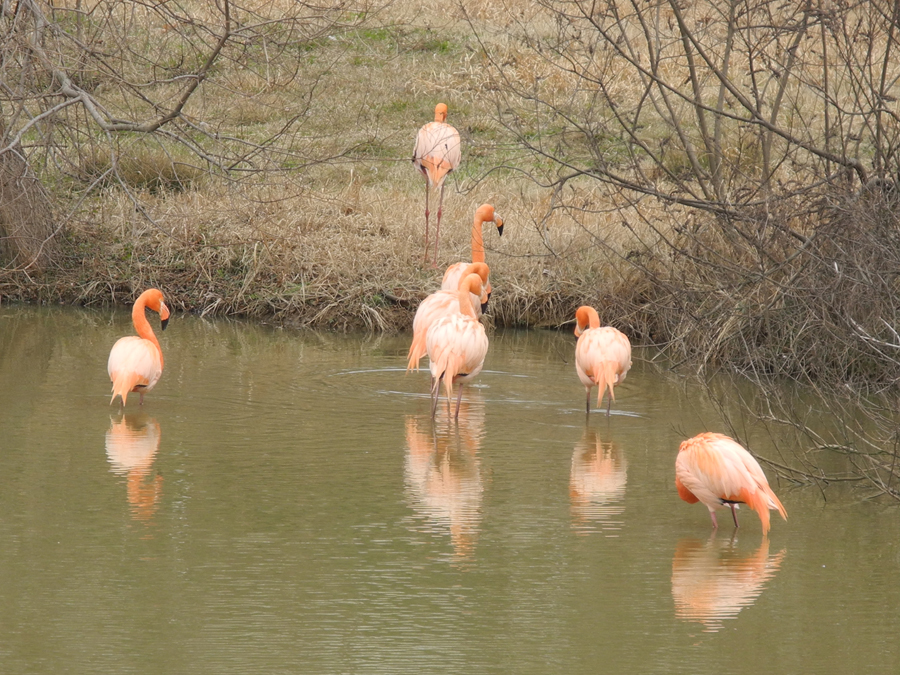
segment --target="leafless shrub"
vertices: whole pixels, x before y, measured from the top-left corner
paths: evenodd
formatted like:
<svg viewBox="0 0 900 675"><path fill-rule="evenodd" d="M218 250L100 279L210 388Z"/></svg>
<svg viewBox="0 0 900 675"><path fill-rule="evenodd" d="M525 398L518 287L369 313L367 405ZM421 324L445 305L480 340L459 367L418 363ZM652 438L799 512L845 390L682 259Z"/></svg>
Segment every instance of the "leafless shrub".
<svg viewBox="0 0 900 675"><path fill-rule="evenodd" d="M836 448L859 459L856 472L884 492L896 495L896 406L890 403L900 389L898 310L900 201L896 184L900 175L900 58L900 10L895 2L842 3L735 0L724 2L546 0L540 3L546 22L509 20L513 34L505 49L480 30L493 74L497 118L542 164L529 175L559 196L553 208L584 212L574 218L595 235L595 250L610 253L606 235L568 185L588 181L607 187L609 203L622 211L635 243L618 251L621 263L637 270L643 288L626 299L644 334L667 349L675 362L699 363L704 369L729 368L744 374L766 392L757 411L770 421L793 425L817 448ZM834 415L845 417L859 405L865 421L827 437L818 437L803 424L807 416L764 385L783 376L828 392Z"/></svg>
<svg viewBox="0 0 900 675"><path fill-rule="evenodd" d="M49 200L41 183L31 171L20 153L11 151L0 156L0 261L9 268L21 271L30 277L41 271L57 247L53 241L53 222Z"/></svg>
<svg viewBox="0 0 900 675"><path fill-rule="evenodd" d="M120 0L78 0L50 3L37 0L3 3L0 19L0 156L11 181L32 181L31 195L47 194L66 207L58 225L51 222L49 208L34 209L31 221L34 226L43 218L37 238L43 243L68 221L83 198L95 189L115 184L138 201L140 190L185 189L208 173L226 180L243 180L263 172L288 172L345 154L353 144L310 147L309 138L325 134L313 125L308 114L318 103L321 76L329 67L305 56L312 45L358 27L375 8L365 0L342 0L329 4L272 0L164 3L137 3ZM7 189L1 206L6 223L19 222L16 200ZM20 249L29 238L16 231L5 240L22 261L31 249Z"/></svg>

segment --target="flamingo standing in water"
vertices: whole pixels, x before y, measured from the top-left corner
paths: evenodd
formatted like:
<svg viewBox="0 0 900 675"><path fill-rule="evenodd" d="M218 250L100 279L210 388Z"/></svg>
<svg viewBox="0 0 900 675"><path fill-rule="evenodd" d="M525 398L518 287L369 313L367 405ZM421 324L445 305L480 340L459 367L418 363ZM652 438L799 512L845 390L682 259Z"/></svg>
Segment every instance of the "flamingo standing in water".
<svg viewBox="0 0 900 675"><path fill-rule="evenodd" d="M435 415L439 396L440 381L444 381L449 406L451 400L453 384L458 382L460 386L458 393L454 418L458 420L463 385L472 379L481 371L488 348L488 340L484 327L478 320L472 307L466 286L473 287L481 285L481 278L476 274L470 274L460 284L458 295L459 312L439 319L429 328L426 339L426 347L430 362L430 368L433 379L432 392L432 419Z"/></svg>
<svg viewBox="0 0 900 675"><path fill-rule="evenodd" d="M145 315L145 308L149 308L160 315L162 331L166 328L170 313L164 302L162 292L154 287L143 292L136 301L132 313L132 321L138 336L129 336L121 338L115 343L110 353L108 363L108 372L112 382L112 396L110 405L118 395L125 406L128 392L136 392L140 394L140 404L143 404L144 394L153 388L160 378L163 370L163 355L158 341Z"/></svg>
<svg viewBox="0 0 900 675"><path fill-rule="evenodd" d="M470 304L475 314L476 318L480 316L487 302L487 295L485 288L489 274L489 267L484 263L472 263L466 267L467 274L457 282L457 290L441 290L426 297L419 306L415 315L413 325L413 340L408 353L408 363L407 370L418 370L420 360L426 353L426 339L429 328L439 319L445 316L458 314L459 310L459 290L465 288L470 294ZM465 281L467 276L477 274L481 283L476 284L474 280Z"/></svg>
<svg viewBox="0 0 900 675"><path fill-rule="evenodd" d="M485 263L485 255L483 237L483 223L492 222L496 225L499 236L502 236L504 226L502 218L496 214L493 206L489 204L483 204L476 210L471 231L471 263ZM448 267L443 276L441 290L455 291L458 287L459 281L468 273L467 268L470 263L464 262L459 262ZM486 292L489 298L492 291L489 281L485 280Z"/></svg>
<svg viewBox="0 0 900 675"><path fill-rule="evenodd" d="M574 333L579 338L576 346L575 361L577 373L586 390L586 412L590 413L590 402L591 390L594 385L598 386L597 406L600 407L607 388L609 394L606 416L610 415L611 402L614 401L614 385L621 383L625 378L631 366L631 347L629 339L620 331L612 327L600 327L598 312L589 306L580 306L576 312L576 327Z"/></svg>
<svg viewBox="0 0 900 675"><path fill-rule="evenodd" d="M757 460L743 447L731 438L718 433L706 432L681 443L675 465L676 487L681 498L688 503L702 502L709 510L714 529L718 528L715 509L730 507L736 529L738 525L735 509L742 503L746 504L759 515L764 537L770 528L769 509L777 509L783 518L788 518L785 509L772 490Z"/></svg>
<svg viewBox="0 0 900 675"><path fill-rule="evenodd" d="M461 160L460 137L456 129L445 122L447 115L447 106L440 102L435 108L435 120L423 126L417 134L412 160L415 167L425 176L426 186L425 213L426 228L425 233L425 262L428 263L429 217L429 193L432 187L436 187L440 190L435 239L434 259L432 265L436 267L444 185L445 177L458 167Z"/></svg>

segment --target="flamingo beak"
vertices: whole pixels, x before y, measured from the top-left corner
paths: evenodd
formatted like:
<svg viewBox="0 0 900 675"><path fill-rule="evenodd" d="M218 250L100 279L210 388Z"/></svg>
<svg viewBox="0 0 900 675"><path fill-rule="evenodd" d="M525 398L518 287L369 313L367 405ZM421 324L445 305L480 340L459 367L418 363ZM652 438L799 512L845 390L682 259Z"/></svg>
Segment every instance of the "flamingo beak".
<svg viewBox="0 0 900 675"><path fill-rule="evenodd" d="M167 326L170 314L168 309L164 302L160 302L160 307L159 311L161 322L161 330L164 331Z"/></svg>
<svg viewBox="0 0 900 675"><path fill-rule="evenodd" d="M497 228L499 236L503 235L504 224L502 219L498 217L496 217Z"/></svg>

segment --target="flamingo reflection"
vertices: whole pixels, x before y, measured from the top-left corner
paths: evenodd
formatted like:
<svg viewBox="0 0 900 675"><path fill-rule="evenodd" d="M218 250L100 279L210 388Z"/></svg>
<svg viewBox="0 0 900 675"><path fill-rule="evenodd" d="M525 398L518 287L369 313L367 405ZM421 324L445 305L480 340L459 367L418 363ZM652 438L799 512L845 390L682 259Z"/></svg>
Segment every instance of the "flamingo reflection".
<svg viewBox="0 0 900 675"><path fill-rule="evenodd" d="M482 443L484 424L484 402L480 399L461 402L458 422L452 419L452 412L442 410L434 422L413 416L406 416L407 456L405 470L407 492L413 509L430 523L430 531L449 532L456 561L472 559L481 517L483 485L477 453Z"/></svg>
<svg viewBox="0 0 900 675"><path fill-rule="evenodd" d="M111 417L111 425L106 434L106 452L113 473L127 477L127 498L131 508L132 517L138 521L149 522L156 511L161 494L162 476L150 471L159 448L161 431L158 422L144 413L132 413Z"/></svg>
<svg viewBox="0 0 900 675"><path fill-rule="evenodd" d="M616 530L621 529L622 521L618 518L625 510L624 500L627 478L627 463L619 448L611 441L603 441L595 429L586 427L581 440L576 444L572 458L570 477L570 498L574 525L579 533L585 534L593 529Z"/></svg>
<svg viewBox="0 0 900 675"><path fill-rule="evenodd" d="M707 543L694 539L685 539L679 542L673 561L672 590L677 618L702 623L706 632L716 632L723 627L723 621L736 618L741 609L752 605L763 591L766 584L778 571L786 550L769 556L769 540L765 537L756 552L748 556L740 556L735 548L735 540L718 542L713 535Z"/></svg>

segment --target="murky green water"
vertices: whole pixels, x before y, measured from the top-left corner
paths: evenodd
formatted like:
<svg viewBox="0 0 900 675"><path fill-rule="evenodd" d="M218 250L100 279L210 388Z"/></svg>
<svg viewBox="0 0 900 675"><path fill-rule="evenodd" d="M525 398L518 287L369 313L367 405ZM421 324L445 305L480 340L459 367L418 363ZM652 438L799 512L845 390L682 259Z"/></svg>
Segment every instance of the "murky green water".
<svg viewBox="0 0 900 675"><path fill-rule="evenodd" d="M116 337L131 332L128 313L3 308L0 318L0 671L12 673L865 673L900 673L900 514L895 507L857 501L850 494L774 485L791 516L763 540L755 514L744 512L738 537L728 525L712 538L706 508L681 503L673 487L673 462L680 439L706 429L720 430L717 414L698 392L639 360L621 388L611 420L595 413L585 426L583 391L572 366L574 337L549 333L503 333L493 337L485 371L463 402L458 427L447 420L443 407L435 425L429 420L427 373L403 374L407 339L309 334L175 316L161 337L167 370L140 410L135 395L123 417L110 405L105 360Z"/></svg>

